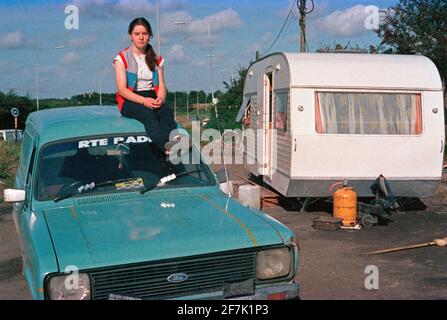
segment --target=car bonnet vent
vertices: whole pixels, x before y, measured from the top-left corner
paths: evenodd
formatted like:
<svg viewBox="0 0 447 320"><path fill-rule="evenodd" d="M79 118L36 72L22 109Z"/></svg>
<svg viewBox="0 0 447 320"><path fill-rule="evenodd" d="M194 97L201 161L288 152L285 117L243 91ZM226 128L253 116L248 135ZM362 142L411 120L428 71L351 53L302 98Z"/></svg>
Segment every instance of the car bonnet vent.
<svg viewBox="0 0 447 320"><path fill-rule="evenodd" d="M149 198L157 198L169 196L175 193L178 194L178 190L166 190L153 193L150 192L143 195L139 193L133 193L135 192L129 193L117 194L97 196L82 198L76 200L76 205L88 205L93 204L106 203L118 201L127 201L136 199Z"/></svg>

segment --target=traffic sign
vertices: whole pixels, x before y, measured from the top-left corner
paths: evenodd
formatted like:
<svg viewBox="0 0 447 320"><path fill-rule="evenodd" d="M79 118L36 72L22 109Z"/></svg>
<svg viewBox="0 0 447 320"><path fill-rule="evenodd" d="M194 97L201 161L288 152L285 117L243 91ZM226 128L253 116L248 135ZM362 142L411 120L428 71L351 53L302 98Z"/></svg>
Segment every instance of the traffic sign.
<svg viewBox="0 0 447 320"><path fill-rule="evenodd" d="M18 117L20 113L18 108L14 107L12 108L11 109L11 114L16 118Z"/></svg>

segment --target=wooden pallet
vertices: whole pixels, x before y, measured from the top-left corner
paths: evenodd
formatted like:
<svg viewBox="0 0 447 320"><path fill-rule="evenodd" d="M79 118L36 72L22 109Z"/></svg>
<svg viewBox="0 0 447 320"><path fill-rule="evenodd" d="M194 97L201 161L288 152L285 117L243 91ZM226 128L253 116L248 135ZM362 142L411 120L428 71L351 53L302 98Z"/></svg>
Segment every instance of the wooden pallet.
<svg viewBox="0 0 447 320"><path fill-rule="evenodd" d="M278 204L279 195L270 190L263 187L259 185L254 182L249 180L245 177L240 176L239 174L234 174L243 180L232 180L233 182L233 186L234 186L238 187L234 189L238 190L237 189L240 185L247 184L258 186L260 187L261 192L260 197L261 195L261 210L265 208L272 208L277 206ZM238 196L237 191L236 190L235 195L237 198Z"/></svg>

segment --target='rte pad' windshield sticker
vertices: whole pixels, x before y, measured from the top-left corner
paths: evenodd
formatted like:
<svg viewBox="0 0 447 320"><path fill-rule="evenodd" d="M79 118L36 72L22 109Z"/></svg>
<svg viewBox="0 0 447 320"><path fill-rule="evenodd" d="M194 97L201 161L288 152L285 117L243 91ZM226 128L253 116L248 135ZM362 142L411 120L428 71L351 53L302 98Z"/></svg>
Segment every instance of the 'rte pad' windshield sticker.
<svg viewBox="0 0 447 320"><path fill-rule="evenodd" d="M99 139L82 140L78 142L78 149L94 147L102 146L117 145L121 143L127 144L134 143L140 143L151 142L150 138L146 136L118 136L120 137L115 137Z"/></svg>

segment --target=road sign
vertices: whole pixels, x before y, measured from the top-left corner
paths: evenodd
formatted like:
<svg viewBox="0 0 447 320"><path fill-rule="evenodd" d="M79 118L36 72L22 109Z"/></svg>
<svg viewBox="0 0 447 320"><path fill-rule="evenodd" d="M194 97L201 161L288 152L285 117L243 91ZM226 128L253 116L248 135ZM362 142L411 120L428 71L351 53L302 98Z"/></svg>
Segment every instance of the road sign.
<svg viewBox="0 0 447 320"><path fill-rule="evenodd" d="M16 118L18 117L20 113L18 108L14 107L12 108L11 109L11 114Z"/></svg>

